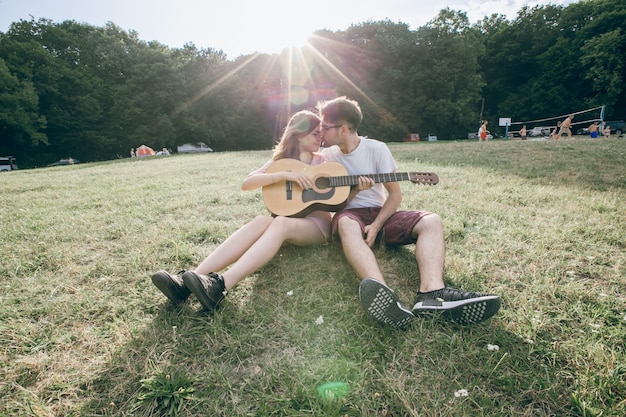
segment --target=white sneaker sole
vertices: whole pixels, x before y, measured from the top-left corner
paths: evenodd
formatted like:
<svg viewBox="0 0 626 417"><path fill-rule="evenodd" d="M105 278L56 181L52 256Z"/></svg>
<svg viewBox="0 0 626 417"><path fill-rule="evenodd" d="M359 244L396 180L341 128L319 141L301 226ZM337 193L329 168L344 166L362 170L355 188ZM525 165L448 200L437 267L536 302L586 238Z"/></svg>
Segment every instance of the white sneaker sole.
<svg viewBox="0 0 626 417"><path fill-rule="evenodd" d="M415 318L414 314L409 310L402 306L396 294L390 289L378 281L367 278L360 283L359 290L360 301L363 308L370 317L379 322L397 329L402 329L409 325Z"/></svg>
<svg viewBox="0 0 626 417"><path fill-rule="evenodd" d="M427 300L422 301L415 304L412 310L413 314L417 316L423 314L440 313L447 319L460 324L469 324L481 322L493 316L500 309L501 301L500 297L496 295L487 295L480 297L455 301L445 301L437 299Z"/></svg>

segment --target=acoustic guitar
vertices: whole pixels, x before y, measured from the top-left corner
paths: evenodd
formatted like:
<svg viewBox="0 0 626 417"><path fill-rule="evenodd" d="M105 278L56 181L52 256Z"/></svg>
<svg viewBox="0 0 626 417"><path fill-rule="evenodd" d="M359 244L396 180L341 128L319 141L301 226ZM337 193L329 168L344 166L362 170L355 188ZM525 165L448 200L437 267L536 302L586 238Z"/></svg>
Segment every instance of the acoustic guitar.
<svg viewBox="0 0 626 417"><path fill-rule="evenodd" d="M336 162L329 162L314 166L309 165L298 160L285 158L277 160L268 168L267 173L289 171L303 173L312 179L314 185L312 189L302 189L297 182L289 181L282 181L263 187L262 192L264 202L268 210L274 215L293 217L303 217L315 210L332 211L338 211L345 207L351 186L358 185L358 177L363 176L371 178L377 183L394 182L409 180L417 184L436 185L439 180L437 174L426 172L398 172L382 174L348 175L344 166Z"/></svg>

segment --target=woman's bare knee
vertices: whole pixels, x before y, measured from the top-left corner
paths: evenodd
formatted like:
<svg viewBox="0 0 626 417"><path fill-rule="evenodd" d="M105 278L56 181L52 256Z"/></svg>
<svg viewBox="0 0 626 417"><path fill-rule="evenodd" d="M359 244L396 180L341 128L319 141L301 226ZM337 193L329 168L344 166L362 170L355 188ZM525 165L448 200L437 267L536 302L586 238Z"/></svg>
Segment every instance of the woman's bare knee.
<svg viewBox="0 0 626 417"><path fill-rule="evenodd" d="M273 222L274 218L270 216L266 215L258 215L253 219L251 223L254 223L258 225L262 225L266 227L267 227Z"/></svg>

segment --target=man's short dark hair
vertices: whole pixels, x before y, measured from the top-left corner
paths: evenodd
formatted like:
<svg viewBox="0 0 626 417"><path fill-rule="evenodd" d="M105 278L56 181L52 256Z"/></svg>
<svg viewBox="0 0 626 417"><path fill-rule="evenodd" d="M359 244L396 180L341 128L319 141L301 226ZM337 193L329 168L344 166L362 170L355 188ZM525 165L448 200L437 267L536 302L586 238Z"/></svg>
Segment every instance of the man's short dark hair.
<svg viewBox="0 0 626 417"><path fill-rule="evenodd" d="M323 117L325 122L335 125L341 123L346 123L352 131L356 131L362 122L363 116L360 106L356 101L348 99L344 96L329 101L325 101L317 103L317 109L321 117Z"/></svg>

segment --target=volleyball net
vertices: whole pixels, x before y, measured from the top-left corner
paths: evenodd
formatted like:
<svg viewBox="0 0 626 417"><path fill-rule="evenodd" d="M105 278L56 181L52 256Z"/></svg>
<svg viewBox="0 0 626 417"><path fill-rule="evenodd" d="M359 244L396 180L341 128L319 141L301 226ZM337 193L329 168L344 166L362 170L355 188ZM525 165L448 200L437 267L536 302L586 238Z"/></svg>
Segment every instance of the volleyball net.
<svg viewBox="0 0 626 417"><path fill-rule="evenodd" d="M573 131L583 128L585 128L596 122L598 123L601 128L604 120L604 114L605 106L599 106L583 110L546 118L533 120L521 121L511 121L511 127L516 126L520 128L525 125L530 128L537 126L555 127L560 122L570 116L574 116L571 125Z"/></svg>

